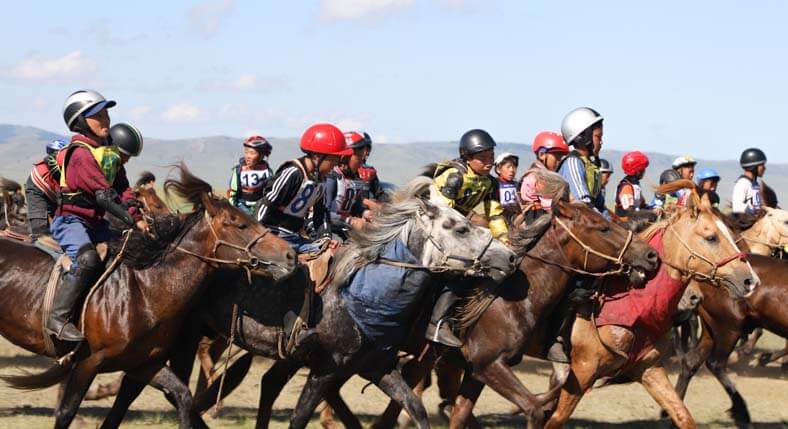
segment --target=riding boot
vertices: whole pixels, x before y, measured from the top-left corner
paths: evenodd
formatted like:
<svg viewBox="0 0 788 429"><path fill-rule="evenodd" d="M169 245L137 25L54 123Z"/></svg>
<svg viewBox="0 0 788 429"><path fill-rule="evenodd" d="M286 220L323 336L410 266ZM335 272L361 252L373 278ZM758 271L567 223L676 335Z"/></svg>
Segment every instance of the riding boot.
<svg viewBox="0 0 788 429"><path fill-rule="evenodd" d="M429 324L427 328L426 337L428 340L448 346L457 348L462 346L462 341L456 337L452 329L452 324L450 320L450 314L459 299L449 288L444 288L441 292L434 306Z"/></svg>
<svg viewBox="0 0 788 429"><path fill-rule="evenodd" d="M80 248L75 264L76 268L72 266L72 270L64 274L62 281L55 293L53 304L46 326L49 335L53 335L59 340L71 343L80 343L85 340L81 332L70 320L76 303L92 281L100 263L95 247L86 245Z"/></svg>

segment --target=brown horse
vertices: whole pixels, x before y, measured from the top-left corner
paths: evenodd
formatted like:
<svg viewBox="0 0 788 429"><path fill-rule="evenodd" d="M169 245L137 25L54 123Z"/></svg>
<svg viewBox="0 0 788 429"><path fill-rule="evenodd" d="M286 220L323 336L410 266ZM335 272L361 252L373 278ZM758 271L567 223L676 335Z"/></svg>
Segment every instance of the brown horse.
<svg viewBox="0 0 788 429"><path fill-rule="evenodd" d="M745 333L756 327L763 327L776 334L788 339L788 311L784 304L788 299L788 285L784 282L788 275L788 261L781 260L762 255L750 255L750 262L761 280L761 285L749 296L744 299L733 299L725 292L705 282L693 282L692 286L698 288L702 291L704 298L699 310L702 326L701 336L695 348L688 351L681 363L681 372L675 388L681 398L685 396L689 383L696 372L704 363L725 389L731 400L732 406L729 411L737 424L747 426L750 422L750 415L746 403L727 373L727 363L737 341Z"/></svg>
<svg viewBox="0 0 788 429"><path fill-rule="evenodd" d="M87 342L76 355L67 355L62 361L40 374L1 377L16 388L35 389L51 386L67 378L65 391L55 413L55 428L69 427L84 395L97 373L124 370L127 376L147 383L161 368L188 312L207 284L219 282L213 276L226 270L243 270L277 279L289 276L295 268L295 256L287 244L225 202L212 198L210 185L190 174L184 166L180 166L181 180L168 180L166 187L193 204L196 210L184 219L165 219L153 227L156 240L138 232L132 232L123 243L114 243L112 247L126 249L120 251L121 264L86 297L81 326ZM41 308L48 276L52 266L51 258L33 247L18 242L0 239L0 292L4 297L0 306L0 333L15 344L32 352L49 356L44 343ZM190 427L191 395L183 384L165 393L178 404L181 428ZM122 413L108 416L104 426L117 426L122 418ZM167 234L158 224L176 226ZM164 369L161 378L169 378Z"/></svg>
<svg viewBox="0 0 788 429"><path fill-rule="evenodd" d="M649 322L658 332L650 331L641 322L633 328L612 324L597 327L594 322L597 314L588 315L581 312L575 320L571 338L571 374L562 388L556 409L547 424L548 428L562 427L568 420L581 398L593 385L595 381L603 377L622 382L638 381L668 414L676 425L683 428L695 427L694 420L671 384L660 362L662 356L670 347L668 336L670 320ZM641 236L652 238L661 234L661 243L664 248L662 268L655 279L665 275L684 288L691 279L703 278L725 286L734 295L743 296L753 291L759 282L748 261L743 260L729 230L712 210L707 197L700 199L694 193L689 208L675 213L671 217L648 228ZM692 187L680 181L661 186L659 192L670 192L683 187ZM668 307L677 303L680 293ZM661 284L654 286L662 289Z"/></svg>
<svg viewBox="0 0 788 429"><path fill-rule="evenodd" d="M495 294L483 298L489 305L471 305L477 310L462 317L468 325L465 343L461 350L463 360L472 367L463 380L461 396L454 408L451 427L464 427L473 406L485 384L518 406L535 422L541 421L543 401L531 393L517 378L511 368L527 352L544 357L547 352L561 354L560 345L556 347L533 340L534 334L550 326L550 315L566 295L572 276L578 272L601 274L618 274L629 271L633 280L644 280L646 272L652 272L657 266L657 256L654 250L619 226L609 222L593 210L583 205L556 201L553 216L546 217L549 227L532 249L518 248L522 259L518 270L495 290ZM422 360L412 359L402 371L413 387L428 374L436 359L436 353L426 353ZM376 428L393 427L401 408L391 402L385 413L375 424ZM423 345L423 334L416 332L410 351L418 356Z"/></svg>
<svg viewBox="0 0 788 429"><path fill-rule="evenodd" d="M26 233L25 222L25 216L23 212L25 204L21 186L18 182L2 177L0 177L0 230L10 229L13 233L22 234Z"/></svg>

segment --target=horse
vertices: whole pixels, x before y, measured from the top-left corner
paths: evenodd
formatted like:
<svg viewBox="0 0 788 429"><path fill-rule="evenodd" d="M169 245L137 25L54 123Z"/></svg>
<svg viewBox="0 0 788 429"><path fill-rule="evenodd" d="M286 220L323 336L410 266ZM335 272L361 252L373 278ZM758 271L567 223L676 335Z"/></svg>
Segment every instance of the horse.
<svg viewBox="0 0 788 429"><path fill-rule="evenodd" d="M596 276L628 274L633 282L643 282L648 273L656 269L658 261L656 252L623 228L606 220L594 210L582 204L555 200L552 214L541 217L548 222L549 227L530 251L515 240L515 247L522 258L518 271L486 299L490 301L489 306L475 305L478 318L471 311L463 317L467 330L458 368L448 370L461 377L463 368L470 367L463 378L458 392L451 392L448 400L456 399L451 418L451 427L464 427L472 417L472 409L484 386L488 385L515 405L527 415L530 422L537 424L542 420L543 399L531 394L516 376L511 368L526 354L562 360L563 349L551 340L557 325L561 325L562 317L552 318L572 284L571 279L578 272ZM426 376L437 358L436 354L426 354L424 360L412 359L403 370L408 372L410 385L414 385ZM391 402L384 413L373 425L377 429L393 427L400 408Z"/></svg>
<svg viewBox="0 0 788 429"><path fill-rule="evenodd" d="M694 420L671 384L660 362L662 356L670 347L668 336L671 324L670 318L681 294L691 280L705 280L724 287L732 294L739 297L752 295L760 280L735 243L729 230L713 210L706 195L701 198L694 191L687 208L676 212L672 216L649 227L640 235L664 249L661 267L655 278L646 285L645 292L651 287L660 294L675 288L676 293L666 299L664 303L654 300L648 309L654 317L647 317L648 313L637 313L637 324L620 322L630 315L617 316L609 311L644 304L651 301L636 301L640 293L635 289L610 297L620 301L606 300L599 310L591 312L579 311L571 334L571 375L561 388L556 408L545 427L550 428L562 427L568 420L583 395L602 377L618 382L639 382L662 408L666 410L676 426L683 428L695 427ZM693 188L690 181L676 181L659 187L658 192L671 192L681 188Z"/></svg>
<svg viewBox="0 0 788 429"><path fill-rule="evenodd" d="M121 241L111 243L119 263L114 270L106 272L85 299L80 325L87 342L74 353L69 353L41 374L5 375L0 378L14 388L41 389L67 379L63 396L55 411L55 429L70 426L84 395L98 372L127 371L123 381L135 379L147 383L158 373L159 378L178 380L164 370L160 371L186 317L207 285L222 282L215 276L229 269L281 280L292 274L296 264L294 254L287 244L260 225L249 221L239 210L212 196L210 185L193 175L181 163L179 180L169 179L164 187L192 203L196 210L184 218L155 218L157 224L152 227L156 239L137 231L128 232ZM13 343L34 353L55 357L45 344L41 308L52 262L51 257L32 246L0 238L0 293L5 297L0 304L0 333ZM186 386L171 383L166 395L178 405L181 429L190 427L191 396ZM118 426L123 414L109 414L103 426ZM157 225L171 225L170 231L165 231Z"/></svg>
<svg viewBox="0 0 788 429"><path fill-rule="evenodd" d="M703 301L698 311L701 319L702 329L700 337L695 347L686 352L681 362L681 371L676 384L676 389L680 397L684 398L690 381L703 363L722 385L730 398L732 405L729 412L737 424L747 426L751 420L747 405L731 379L727 376L727 364L738 340L754 328L764 328L788 340L788 312L783 304L788 300L788 288L785 283L785 279L788 274L788 261L761 255L751 255L750 260L755 271L761 279L761 284L751 295L743 299L733 299L726 293L705 282L693 282L691 286L699 289L703 295ZM771 359L767 357L760 360L763 365Z"/></svg>
<svg viewBox="0 0 788 429"><path fill-rule="evenodd" d="M24 207L25 209L25 202L21 190L21 185L17 182L0 176L0 230L9 230L13 233L18 234L26 234Z"/></svg>

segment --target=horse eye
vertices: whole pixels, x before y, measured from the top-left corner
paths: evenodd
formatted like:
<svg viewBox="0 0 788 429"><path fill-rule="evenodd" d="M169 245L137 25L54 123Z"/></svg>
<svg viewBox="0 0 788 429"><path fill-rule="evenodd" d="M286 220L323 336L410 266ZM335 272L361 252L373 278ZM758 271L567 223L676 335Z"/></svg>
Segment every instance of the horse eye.
<svg viewBox="0 0 788 429"><path fill-rule="evenodd" d="M469 232L469 228L467 226L463 226L459 228L456 231L458 234L463 235L467 234Z"/></svg>
<svg viewBox="0 0 788 429"><path fill-rule="evenodd" d="M711 243L713 243L717 241L717 237L716 234L715 234L705 237L705 240Z"/></svg>
<svg viewBox="0 0 788 429"><path fill-rule="evenodd" d="M600 228L600 230L602 233L606 233L609 232L610 229L609 226L605 225Z"/></svg>
<svg viewBox="0 0 788 429"><path fill-rule="evenodd" d="M247 228L248 225L245 223L239 223L235 225L240 229L244 229Z"/></svg>

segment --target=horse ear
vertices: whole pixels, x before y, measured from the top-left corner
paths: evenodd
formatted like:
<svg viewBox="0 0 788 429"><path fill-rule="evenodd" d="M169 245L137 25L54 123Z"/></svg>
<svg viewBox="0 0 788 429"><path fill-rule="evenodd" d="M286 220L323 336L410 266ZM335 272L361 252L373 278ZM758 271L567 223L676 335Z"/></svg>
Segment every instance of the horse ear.
<svg viewBox="0 0 788 429"><path fill-rule="evenodd" d="M552 210L554 214L560 217L569 218L573 217L573 209L570 204L562 200L553 200Z"/></svg>
<svg viewBox="0 0 788 429"><path fill-rule="evenodd" d="M439 207L432 203L427 199L423 199L423 210L426 215L431 219L435 219L440 215L440 211Z"/></svg>
<svg viewBox="0 0 788 429"><path fill-rule="evenodd" d="M202 204L206 211L210 216L215 216L217 212L217 209L213 200L210 194L204 193L201 195Z"/></svg>
<svg viewBox="0 0 788 429"><path fill-rule="evenodd" d="M701 211L711 211L712 207L711 203L709 199L708 194L704 193L701 197L699 207Z"/></svg>

